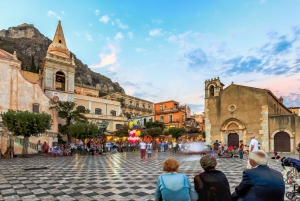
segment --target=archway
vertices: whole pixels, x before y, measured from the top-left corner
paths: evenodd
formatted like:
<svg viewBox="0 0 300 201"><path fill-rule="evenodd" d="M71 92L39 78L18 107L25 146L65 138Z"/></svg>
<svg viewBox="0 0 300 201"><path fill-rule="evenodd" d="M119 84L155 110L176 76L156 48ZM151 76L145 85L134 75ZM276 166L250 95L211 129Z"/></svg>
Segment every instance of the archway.
<svg viewBox="0 0 300 201"><path fill-rule="evenodd" d="M236 133L231 133L229 134L228 135L228 146L234 146L239 147L239 135Z"/></svg>
<svg viewBox="0 0 300 201"><path fill-rule="evenodd" d="M288 133L284 132L279 132L274 135L274 151L281 152L289 152L291 151L290 136Z"/></svg>
<svg viewBox="0 0 300 201"><path fill-rule="evenodd" d="M56 73L55 84L55 89L61 91L65 91L65 80L66 82L65 78L65 74L63 72L59 71Z"/></svg>

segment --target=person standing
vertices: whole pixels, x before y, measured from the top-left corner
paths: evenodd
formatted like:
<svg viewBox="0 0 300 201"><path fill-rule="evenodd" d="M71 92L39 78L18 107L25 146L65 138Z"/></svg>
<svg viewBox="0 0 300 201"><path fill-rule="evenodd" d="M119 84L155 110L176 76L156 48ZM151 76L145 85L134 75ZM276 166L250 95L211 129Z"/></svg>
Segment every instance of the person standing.
<svg viewBox="0 0 300 201"><path fill-rule="evenodd" d="M42 145L40 141L41 140L38 140L37 147L38 153L41 153L42 149Z"/></svg>
<svg viewBox="0 0 300 201"><path fill-rule="evenodd" d="M145 160L146 150L146 143L142 140L139 144L140 151L141 155L141 160Z"/></svg>
<svg viewBox="0 0 300 201"><path fill-rule="evenodd" d="M148 158L151 158L152 150L152 145L151 141L148 141L147 146L147 154Z"/></svg>
<svg viewBox="0 0 300 201"><path fill-rule="evenodd" d="M249 155L249 159L252 169L247 170L243 171L243 176L242 180L231 195L232 201L236 201L240 200L247 201L284 201L285 186L283 178L283 175L279 172L273 169L268 167L268 157L266 153L260 150L252 151Z"/></svg>
<svg viewBox="0 0 300 201"><path fill-rule="evenodd" d="M244 148L243 140L240 140L239 153L240 159L243 159L244 150L243 152Z"/></svg>
<svg viewBox="0 0 300 201"><path fill-rule="evenodd" d="M249 149L249 155L252 151L256 151L259 150L258 147L258 142L255 138L255 136L250 136L251 142L250 140ZM248 159L247 168L247 169L251 169L252 167Z"/></svg>
<svg viewBox="0 0 300 201"><path fill-rule="evenodd" d="M217 157L219 152L219 148L220 144L219 143L217 139L213 145L214 158L215 157Z"/></svg>
<svg viewBox="0 0 300 201"><path fill-rule="evenodd" d="M176 153L178 149L178 145L177 141L173 141L173 150L176 155Z"/></svg>

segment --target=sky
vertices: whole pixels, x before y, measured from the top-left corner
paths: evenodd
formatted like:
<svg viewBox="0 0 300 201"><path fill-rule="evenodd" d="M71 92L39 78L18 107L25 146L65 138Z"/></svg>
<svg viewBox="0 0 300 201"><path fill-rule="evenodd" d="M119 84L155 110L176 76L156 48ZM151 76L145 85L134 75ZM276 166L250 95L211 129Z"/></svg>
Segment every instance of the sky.
<svg viewBox="0 0 300 201"><path fill-rule="evenodd" d="M137 0L113 0L105 1L91 0L87 1L71 0L36 1L32 0L8 1L0 0L0 30L15 26L24 23L33 24L43 34L52 40L58 21L61 21L68 49L93 70L110 78L114 82L118 82L124 89L126 94L157 103L162 101L173 100L178 101L182 105L189 105L193 113L202 113L204 109L204 81L218 76L226 88L232 83L271 90L278 97L282 96L286 106L300 106L300 1L294 0L162 0L141 1Z"/></svg>

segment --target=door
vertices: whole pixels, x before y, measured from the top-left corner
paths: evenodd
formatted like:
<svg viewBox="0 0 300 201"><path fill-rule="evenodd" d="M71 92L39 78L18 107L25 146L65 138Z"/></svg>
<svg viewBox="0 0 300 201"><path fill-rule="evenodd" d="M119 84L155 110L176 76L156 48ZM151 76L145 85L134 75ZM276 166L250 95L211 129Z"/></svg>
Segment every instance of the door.
<svg viewBox="0 0 300 201"><path fill-rule="evenodd" d="M288 133L284 132L279 132L274 135L274 151L281 152L290 152L290 137Z"/></svg>
<svg viewBox="0 0 300 201"><path fill-rule="evenodd" d="M236 146L238 149L239 145L239 135L236 133L231 133L229 134L228 135L228 147L231 146Z"/></svg>

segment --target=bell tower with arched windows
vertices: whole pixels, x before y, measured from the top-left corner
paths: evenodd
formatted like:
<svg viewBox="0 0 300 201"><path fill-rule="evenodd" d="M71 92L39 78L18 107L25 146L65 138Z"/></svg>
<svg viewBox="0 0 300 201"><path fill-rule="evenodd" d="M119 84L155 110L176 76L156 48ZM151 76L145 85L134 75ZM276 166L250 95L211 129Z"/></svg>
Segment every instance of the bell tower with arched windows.
<svg viewBox="0 0 300 201"><path fill-rule="evenodd" d="M62 28L60 20L59 21L53 40L48 49L46 57L44 60L42 70L42 86L47 96L56 100L67 101L74 101L74 83L75 67L74 56L70 54L70 53L67 47Z"/></svg>
<svg viewBox="0 0 300 201"><path fill-rule="evenodd" d="M220 81L219 77L211 79L205 81L205 98L209 98L219 96L220 91L224 89L223 88L224 84Z"/></svg>

